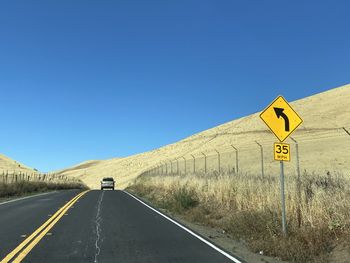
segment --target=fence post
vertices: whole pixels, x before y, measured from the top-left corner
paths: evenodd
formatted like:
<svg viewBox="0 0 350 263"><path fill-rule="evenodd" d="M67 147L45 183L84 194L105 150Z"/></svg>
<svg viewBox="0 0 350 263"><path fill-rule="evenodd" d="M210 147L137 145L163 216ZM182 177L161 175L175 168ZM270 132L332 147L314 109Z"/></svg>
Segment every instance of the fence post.
<svg viewBox="0 0 350 263"><path fill-rule="evenodd" d="M221 172L221 159L220 152L215 149L214 149L216 152L218 156L218 171L220 175Z"/></svg>
<svg viewBox="0 0 350 263"><path fill-rule="evenodd" d="M191 155L193 159L193 172L195 175L196 171L196 161L195 156L191 154Z"/></svg>
<svg viewBox="0 0 350 263"><path fill-rule="evenodd" d="M204 172L206 175L207 171L207 157L202 151L202 155L204 156Z"/></svg>
<svg viewBox="0 0 350 263"><path fill-rule="evenodd" d="M172 161L170 161L171 167L171 175L173 175L173 168Z"/></svg>
<svg viewBox="0 0 350 263"><path fill-rule="evenodd" d="M236 156L236 173L237 175L239 171L238 162L238 150L235 146L231 145L231 147L235 150Z"/></svg>
<svg viewBox="0 0 350 263"><path fill-rule="evenodd" d="M296 155L296 161L297 179L297 201L298 199L297 206L297 217L299 229L301 226L301 210L300 206L301 202L301 184L300 169L299 152L298 143L294 138L290 137L293 142L295 143Z"/></svg>
<svg viewBox="0 0 350 263"><path fill-rule="evenodd" d="M183 155L182 157L184 160L184 173L186 176L187 170L187 162L185 157Z"/></svg>
<svg viewBox="0 0 350 263"><path fill-rule="evenodd" d="M177 165L177 175L179 175L179 162L177 157L176 161Z"/></svg>
<svg viewBox="0 0 350 263"><path fill-rule="evenodd" d="M255 141L258 146L260 147L261 155L261 170L262 178L264 178L264 160L263 156L264 158L263 148L261 144L256 141Z"/></svg>

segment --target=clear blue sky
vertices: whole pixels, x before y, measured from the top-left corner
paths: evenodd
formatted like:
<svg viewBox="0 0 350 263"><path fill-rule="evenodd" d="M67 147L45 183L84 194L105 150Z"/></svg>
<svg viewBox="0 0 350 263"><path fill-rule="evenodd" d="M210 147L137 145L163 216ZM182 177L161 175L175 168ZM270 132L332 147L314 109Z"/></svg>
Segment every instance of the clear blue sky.
<svg viewBox="0 0 350 263"><path fill-rule="evenodd" d="M135 1L41 0L1 0L0 5L0 101L1 109L0 152L19 161L43 171L48 171L66 167L88 159L101 159L125 156L153 149L179 140L192 134L261 110L280 93L291 101L349 83L350 41L350 1L280 1L218 0Z"/></svg>

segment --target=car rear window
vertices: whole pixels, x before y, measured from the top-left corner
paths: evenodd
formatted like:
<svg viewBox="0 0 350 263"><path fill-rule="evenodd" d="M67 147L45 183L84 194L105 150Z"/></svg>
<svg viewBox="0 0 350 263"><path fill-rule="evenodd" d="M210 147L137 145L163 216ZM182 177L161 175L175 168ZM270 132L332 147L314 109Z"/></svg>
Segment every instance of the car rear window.
<svg viewBox="0 0 350 263"><path fill-rule="evenodd" d="M103 178L103 181L114 181L114 179L112 178Z"/></svg>

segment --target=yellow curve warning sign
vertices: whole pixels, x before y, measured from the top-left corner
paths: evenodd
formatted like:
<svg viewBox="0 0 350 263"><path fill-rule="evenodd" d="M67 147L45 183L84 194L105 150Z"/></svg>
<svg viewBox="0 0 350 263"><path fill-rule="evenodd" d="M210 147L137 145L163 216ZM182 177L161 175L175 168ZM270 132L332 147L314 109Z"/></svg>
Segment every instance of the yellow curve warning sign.
<svg viewBox="0 0 350 263"><path fill-rule="evenodd" d="M281 142L288 138L294 130L298 128L298 127L303 121L301 118L288 103L282 96L278 96L260 115L260 117L264 122Z"/></svg>

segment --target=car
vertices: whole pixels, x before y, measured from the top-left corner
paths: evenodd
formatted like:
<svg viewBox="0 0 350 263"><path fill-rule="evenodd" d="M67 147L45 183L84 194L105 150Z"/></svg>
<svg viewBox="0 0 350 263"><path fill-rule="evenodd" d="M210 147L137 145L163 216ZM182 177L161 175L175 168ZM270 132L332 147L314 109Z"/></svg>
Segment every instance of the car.
<svg viewBox="0 0 350 263"><path fill-rule="evenodd" d="M114 190L115 188L115 180L111 177L106 177L102 179L101 184L101 190L107 189L111 189Z"/></svg>

